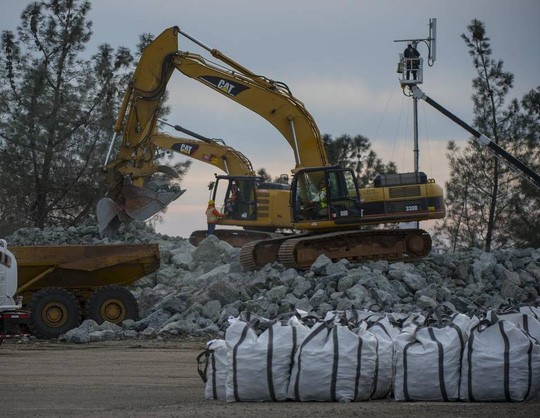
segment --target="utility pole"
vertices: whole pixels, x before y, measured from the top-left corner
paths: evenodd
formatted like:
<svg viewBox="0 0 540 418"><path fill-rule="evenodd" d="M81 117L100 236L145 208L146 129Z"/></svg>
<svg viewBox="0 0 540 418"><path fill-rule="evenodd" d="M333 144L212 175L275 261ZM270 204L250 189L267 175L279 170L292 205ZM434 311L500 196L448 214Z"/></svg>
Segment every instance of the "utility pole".
<svg viewBox="0 0 540 418"><path fill-rule="evenodd" d="M413 149L414 157L414 168L415 174L418 178L419 168L419 156L418 133L418 99L413 96L413 116L414 124L413 122L414 132L414 151Z"/></svg>
<svg viewBox="0 0 540 418"><path fill-rule="evenodd" d="M393 42L407 43L407 47L404 52L400 54L400 60L398 64L398 73L401 74L400 78L400 82L403 92L407 96L412 97L413 101L413 134L414 146L413 150L414 164L414 170L417 182L419 179L419 154L418 131L418 98L411 93L413 87L423 83L423 61L417 49L418 43L426 43L428 50L428 57L427 61L429 66L433 66L436 58L436 18L429 19L429 33L428 38L422 39L408 39L396 40ZM416 222L416 227L419 228L419 222Z"/></svg>
<svg viewBox="0 0 540 418"><path fill-rule="evenodd" d="M393 42L407 43L408 47L400 56L400 60L398 66L398 73L401 73L400 81L404 94L413 98L414 138L414 171L418 176L419 168L418 124L418 99L413 96L410 89L415 85L423 84L423 61L417 49L418 44L425 43L428 49L428 57L427 61L429 66L433 66L436 58L436 18L429 19L429 33L428 38L420 39L406 39L396 40Z"/></svg>

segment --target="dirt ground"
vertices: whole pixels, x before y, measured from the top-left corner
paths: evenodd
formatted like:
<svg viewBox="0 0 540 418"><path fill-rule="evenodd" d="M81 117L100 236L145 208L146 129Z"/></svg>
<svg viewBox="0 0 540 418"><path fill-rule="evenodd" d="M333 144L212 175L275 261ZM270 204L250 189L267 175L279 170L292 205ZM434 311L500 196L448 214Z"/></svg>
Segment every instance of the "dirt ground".
<svg viewBox="0 0 540 418"><path fill-rule="evenodd" d="M204 385L197 372L196 357L204 348L204 341L153 342L114 342L79 345L47 342L24 344L5 342L0 348L0 416L5 417L146 417L272 417L291 418L377 416L392 417L501 417L527 417L540 416L540 402L508 403L403 403L387 400L345 404L335 403L299 403L293 402L271 403L231 403L204 400Z"/></svg>

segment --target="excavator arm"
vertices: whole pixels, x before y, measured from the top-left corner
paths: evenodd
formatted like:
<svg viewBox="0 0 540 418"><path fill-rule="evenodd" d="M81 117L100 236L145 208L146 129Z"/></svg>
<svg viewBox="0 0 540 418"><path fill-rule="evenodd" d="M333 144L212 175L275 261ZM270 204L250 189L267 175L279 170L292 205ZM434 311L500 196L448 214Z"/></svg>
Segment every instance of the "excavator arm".
<svg viewBox="0 0 540 418"><path fill-rule="evenodd" d="M174 178L177 174L169 167L156 164L155 157L158 148L172 149L174 140L167 139L156 131L162 101L168 81L176 68L183 74L200 82L262 116L278 129L293 149L297 169L304 166L324 166L328 163L325 151L317 125L302 103L292 95L286 85L255 74L220 52L207 46L176 27L167 29L145 48L124 96L114 129L114 134L104 165L104 169L109 188L108 197L99 201L97 211L100 230L110 224L130 218L147 219L160 211L185 191L176 186L151 191L146 187L152 175L162 172ZM178 37L179 33L206 49L226 66L210 63L201 56L178 50ZM123 128L123 138L116 157L111 163L109 159L116 136ZM237 169L247 171L243 162L244 167Z"/></svg>
<svg viewBox="0 0 540 418"><path fill-rule="evenodd" d="M171 167L158 165L155 160L157 147L152 140L152 136L155 132L161 103L167 83L174 69L169 57L178 50L177 30L173 28L164 32L145 48L124 96L114 128L114 132L103 168L108 188L107 196L98 201L96 212L101 235L117 230L122 221L129 219L147 219L160 211L185 191L174 185L156 190L146 187L153 174L161 172L173 177L179 176ZM109 160L116 137L123 129L123 137L116 157L111 163Z"/></svg>
<svg viewBox="0 0 540 418"><path fill-rule="evenodd" d="M234 70L226 70L210 63L201 56L187 52L180 52L173 57L173 63L176 68L185 75L198 81L230 99L242 105L263 117L279 131L287 141L293 150L295 158L296 167L328 166L328 161L319 130L311 115L306 109L302 102L295 98L284 84L266 80L259 77L252 77Z"/></svg>
<svg viewBox="0 0 540 418"><path fill-rule="evenodd" d="M105 163L106 171L116 170L124 174L130 174L135 177L134 182L141 183L142 179L150 173L159 171L154 165L154 159L156 148L150 137L155 131L162 99L168 82L175 68L171 64L171 56L177 52L178 45L175 27L164 32L145 48L124 96L114 128L115 135L121 132L127 114L123 137L116 159L111 164L107 164L114 141L114 136Z"/></svg>
<svg viewBox="0 0 540 418"><path fill-rule="evenodd" d="M228 175L237 176L256 176L250 161L245 155L222 142L206 138L175 125L176 130L182 130L196 136L200 139L180 138L157 132L149 137L149 142L160 149L172 151L184 156L209 164L223 171ZM122 217L144 220L153 215L155 210L159 211L161 202L158 197L154 196L152 191L145 188L135 186L126 180L123 186L123 206L121 207L110 198L103 198L98 203L98 223L100 232L102 236L109 227L112 233L118 226L118 221L123 221ZM157 169L162 172L167 173L174 177L175 174L170 167L165 166ZM120 218L113 221L115 217Z"/></svg>
<svg viewBox="0 0 540 418"><path fill-rule="evenodd" d="M152 136L152 141L157 147L175 152L185 156L211 165L223 171L228 175L239 176L255 176L255 172L249 159L243 154L233 148L221 143L211 141L207 142L195 139L177 138L164 133L157 133Z"/></svg>
<svg viewBox="0 0 540 418"><path fill-rule="evenodd" d="M155 133L162 98L169 80L175 68L185 75L198 81L265 118L282 134L293 149L297 167L326 166L328 162L325 150L318 127L302 102L295 98L284 84L256 75L217 50L208 47L196 40L216 57L232 68L226 68L209 62L199 55L178 50L178 33L182 33L192 40L195 40L175 26L166 30L145 48L126 92L114 129L116 134L120 132L127 114L123 138L116 160L107 165L110 151L107 156L106 167L134 177L133 184L142 185L145 177L160 169L152 164L156 148L150 137Z"/></svg>

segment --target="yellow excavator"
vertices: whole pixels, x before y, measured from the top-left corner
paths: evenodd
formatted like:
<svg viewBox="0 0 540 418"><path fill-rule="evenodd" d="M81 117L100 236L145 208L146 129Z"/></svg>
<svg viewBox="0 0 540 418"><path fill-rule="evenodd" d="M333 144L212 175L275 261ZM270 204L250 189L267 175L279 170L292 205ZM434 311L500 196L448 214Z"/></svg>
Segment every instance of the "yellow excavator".
<svg viewBox="0 0 540 418"><path fill-rule="evenodd" d="M209 184L213 199L216 199L226 217L220 221L220 225L242 226L247 229L218 229L215 233L220 239L226 241L233 246L240 247L251 241L279 237L283 235L274 231L291 227L291 221L287 210L290 186L284 180L280 183L267 183L262 177L257 176L250 160L241 152L227 145L222 139L208 138L178 125L173 125L161 120L162 123L197 139L175 137L161 132L154 133L151 137L151 142L160 149L169 150L194 160L200 161L223 171L224 175L215 175L215 180ZM264 199L262 189L269 188L285 191L285 193L274 193L268 203L271 216L261 217L256 221L244 218L239 212L242 208L243 202L254 197L248 196L242 191L250 190L244 184L255 184L258 192L255 198L261 203ZM198 245L206 236L207 230L199 230L193 232L190 237L191 244ZM217 186L220 181L219 191L223 190L218 199Z"/></svg>
<svg viewBox="0 0 540 418"><path fill-rule="evenodd" d="M109 184L109 196L98 204L98 217L103 225L126 218L145 219L156 213L184 192L174 187L149 190L152 177L160 172L175 177L170 168L158 165L153 161L158 147L175 150L173 141L159 143L156 129L161 102L169 79L175 69L255 112L275 126L292 148L295 160L291 184L265 183L252 174L217 176L213 186L212 196L215 201L234 202L228 217L220 220L219 224L240 226L247 230L274 231L281 228L302 231L303 235L292 235L250 242L241 248L241 261L245 268L256 268L275 260L292 267L307 268L323 253L332 259L345 258L356 261L368 259L408 260L425 256L431 250L431 239L425 231L418 229L360 229L366 225L416 221L443 218L445 211L442 188L422 172L378 175L372 187L359 189L353 170L329 164L319 130L311 115L285 84L254 73L217 50L209 47L178 28L173 27L166 30L144 50L120 109L114 134L121 132L127 112L122 143L116 159L108 163L115 137L108 152L105 168ZM183 35L211 53L221 64L210 62L200 55L178 50L178 33ZM324 198L316 200L319 185L324 185Z"/></svg>

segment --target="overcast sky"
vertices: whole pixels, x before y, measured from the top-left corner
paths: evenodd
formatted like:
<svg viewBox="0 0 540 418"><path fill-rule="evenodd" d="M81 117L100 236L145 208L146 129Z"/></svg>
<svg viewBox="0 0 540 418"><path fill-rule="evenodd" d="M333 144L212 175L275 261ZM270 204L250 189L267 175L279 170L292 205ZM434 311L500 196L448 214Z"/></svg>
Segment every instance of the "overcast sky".
<svg viewBox="0 0 540 418"><path fill-rule="evenodd" d="M218 49L254 72L286 83L312 114L321 131L335 136L362 134L370 139L374 150L386 161L393 160L402 172L413 171L412 100L402 94L397 79L396 68L398 57L406 45L392 42L397 39L428 38L428 18L437 18L437 54L434 66L425 68L423 90L466 121L472 123L471 81L475 74L467 48L460 36L474 17L484 22L492 44L494 58L504 60L504 69L516 75L511 97L520 98L528 91L540 85L540 1L536 0L370 0L280 0L268 1L246 0L93 0L90 14L94 34L88 46L88 53L94 53L98 44L109 43L114 47L125 46L134 50L140 33L160 34L165 28L176 25L206 44ZM275 129L259 116L177 72L169 84L171 113L168 120L210 137L219 137L248 156L256 168L264 167L274 176L289 172L294 165L292 150ZM448 178L448 165L444 155L448 140L466 141L468 134L421 101L419 108L420 169L441 184ZM183 185L188 191L170 207L158 232L188 237L192 230L206 228L204 213L208 196L207 184L214 176L210 165L195 162ZM0 30L14 30L19 22L20 13L29 2L20 0L1 0ZM186 39L180 38L180 50L206 54L199 47ZM418 50L427 57L427 48L421 44Z"/></svg>

